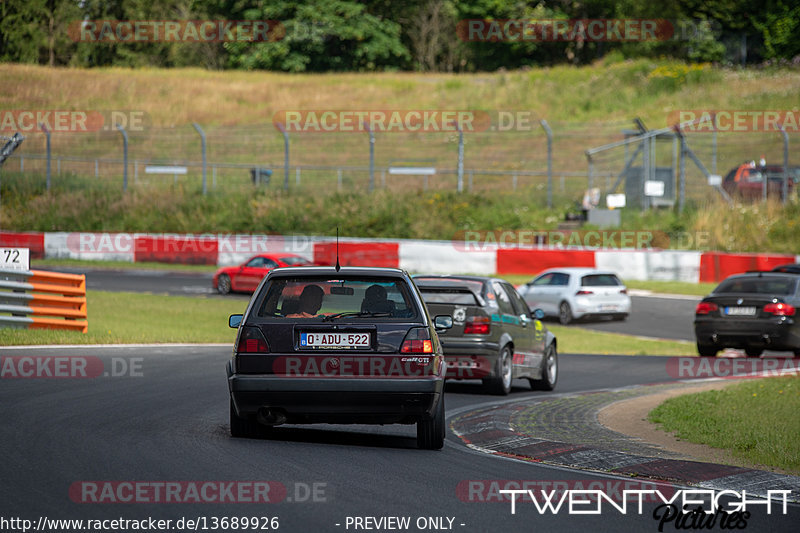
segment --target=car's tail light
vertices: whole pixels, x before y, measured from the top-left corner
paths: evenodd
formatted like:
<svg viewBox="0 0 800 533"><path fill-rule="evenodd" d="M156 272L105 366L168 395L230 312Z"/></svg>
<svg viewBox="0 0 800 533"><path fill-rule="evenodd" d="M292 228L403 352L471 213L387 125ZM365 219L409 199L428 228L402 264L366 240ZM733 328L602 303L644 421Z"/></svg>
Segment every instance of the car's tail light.
<svg viewBox="0 0 800 533"><path fill-rule="evenodd" d="M777 316L794 316L796 312L796 308L790 304L782 303L769 303L763 307L764 312L776 315Z"/></svg>
<svg viewBox="0 0 800 533"><path fill-rule="evenodd" d="M624 288L620 290L620 294L627 294L628 292L626 288Z"/></svg>
<svg viewBox="0 0 800 533"><path fill-rule="evenodd" d="M269 353L269 346L263 334L259 328L250 326L246 326L242 328L237 347L237 353Z"/></svg>
<svg viewBox="0 0 800 533"><path fill-rule="evenodd" d="M489 317L481 316L471 316L466 322L464 330L464 334L490 334L490 323L491 321Z"/></svg>
<svg viewBox="0 0 800 533"><path fill-rule="evenodd" d="M576 292L576 296L581 295L588 295L593 294L593 291L583 289Z"/></svg>
<svg viewBox="0 0 800 533"><path fill-rule="evenodd" d="M408 333L403 341L400 349L401 353L413 353L428 354L433 353L433 347L431 337L428 328L412 328Z"/></svg>
<svg viewBox="0 0 800 533"><path fill-rule="evenodd" d="M718 310L718 305L714 303L708 302L699 302L696 307L696 315L705 315Z"/></svg>

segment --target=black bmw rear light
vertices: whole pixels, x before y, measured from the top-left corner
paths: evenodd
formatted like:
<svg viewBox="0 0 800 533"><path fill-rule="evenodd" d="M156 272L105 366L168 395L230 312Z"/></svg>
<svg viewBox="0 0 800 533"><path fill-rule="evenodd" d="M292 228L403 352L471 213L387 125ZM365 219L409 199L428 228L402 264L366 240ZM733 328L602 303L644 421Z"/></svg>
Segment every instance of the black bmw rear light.
<svg viewBox="0 0 800 533"><path fill-rule="evenodd" d="M790 304L782 303L769 303L764 306L763 311L777 316L794 316L796 312L796 308Z"/></svg>
<svg viewBox="0 0 800 533"><path fill-rule="evenodd" d="M237 353L269 353L269 347L263 334L259 328L250 326L243 326L241 332L237 348Z"/></svg>
<svg viewBox="0 0 800 533"><path fill-rule="evenodd" d="M407 334L401 346L400 353L412 353L429 354L433 353L432 342L428 328L412 328Z"/></svg>
<svg viewBox="0 0 800 533"><path fill-rule="evenodd" d="M696 315L705 315L718 310L717 304L709 302L699 302L696 307Z"/></svg>

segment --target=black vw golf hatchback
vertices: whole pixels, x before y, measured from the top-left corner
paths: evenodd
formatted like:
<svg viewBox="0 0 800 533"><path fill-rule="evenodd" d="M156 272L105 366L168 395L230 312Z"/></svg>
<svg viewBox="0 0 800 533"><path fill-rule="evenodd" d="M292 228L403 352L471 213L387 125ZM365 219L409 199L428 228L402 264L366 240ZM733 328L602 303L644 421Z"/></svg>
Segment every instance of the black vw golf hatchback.
<svg viewBox="0 0 800 533"><path fill-rule="evenodd" d="M252 437L279 424L342 423L375 424L416 424L418 446L425 449L442 449L445 435L444 393L445 364L436 331L452 327L452 317L444 315L431 319L416 287L406 272L397 269L356 267L291 267L275 269L262 281L250 301L244 315L231 315L229 325L238 329L232 357L227 366L228 383L230 394L230 430L233 437Z"/></svg>

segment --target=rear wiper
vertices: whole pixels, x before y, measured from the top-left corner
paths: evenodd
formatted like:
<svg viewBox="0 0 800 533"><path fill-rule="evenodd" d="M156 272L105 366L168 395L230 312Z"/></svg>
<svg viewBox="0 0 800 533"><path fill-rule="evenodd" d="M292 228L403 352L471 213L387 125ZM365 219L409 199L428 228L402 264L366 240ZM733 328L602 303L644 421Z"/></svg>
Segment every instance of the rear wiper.
<svg viewBox="0 0 800 533"><path fill-rule="evenodd" d="M382 317L391 316L392 312L370 312L360 311L358 312L342 312L331 315L327 315L322 318L322 321L331 321L339 318L346 317Z"/></svg>

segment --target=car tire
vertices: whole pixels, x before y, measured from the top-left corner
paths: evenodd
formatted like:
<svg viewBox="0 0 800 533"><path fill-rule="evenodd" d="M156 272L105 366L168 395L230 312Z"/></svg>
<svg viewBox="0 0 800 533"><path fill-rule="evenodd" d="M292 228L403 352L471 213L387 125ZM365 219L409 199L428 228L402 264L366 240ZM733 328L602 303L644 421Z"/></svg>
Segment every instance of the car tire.
<svg viewBox="0 0 800 533"><path fill-rule="evenodd" d="M417 422L417 444L420 449L433 450L438 450L442 449L444 445L446 429L445 424L444 393L441 393L433 415L424 417Z"/></svg>
<svg viewBox="0 0 800 533"><path fill-rule="evenodd" d="M624 313L622 314L618 314L613 316L613 319L617 321L626 321L628 317L628 314Z"/></svg>
<svg viewBox="0 0 800 533"><path fill-rule="evenodd" d="M572 313L571 308L568 302L562 301L559 306L559 321L562 325L566 325L573 321L573 317Z"/></svg>
<svg viewBox="0 0 800 533"><path fill-rule="evenodd" d="M230 277L226 274L222 274L218 277L217 284L217 290L219 294L225 295L231 293L231 281Z"/></svg>
<svg viewBox="0 0 800 533"><path fill-rule="evenodd" d="M697 350L699 355L705 357L715 357L720 349L715 346L697 343Z"/></svg>
<svg viewBox="0 0 800 533"><path fill-rule="evenodd" d="M554 344L550 344L545 351L542 363L541 372L541 379L537 379L529 378L530 387L534 390L552 391L556 387L558 376L558 358L556 346Z"/></svg>
<svg viewBox="0 0 800 533"><path fill-rule="evenodd" d="M746 347L745 350L747 357L753 357L753 358L761 356L764 350L763 348L750 347Z"/></svg>
<svg viewBox="0 0 800 533"><path fill-rule="evenodd" d="M510 347L506 344L500 352L495 365L494 371L492 376L483 381L488 392L498 395L506 395L510 393L513 376L513 361Z"/></svg>
<svg viewBox="0 0 800 533"><path fill-rule="evenodd" d="M237 438L253 438L257 436L259 432L259 425L254 419L239 417L236 412L233 401L231 398L230 403L230 432L232 437Z"/></svg>

